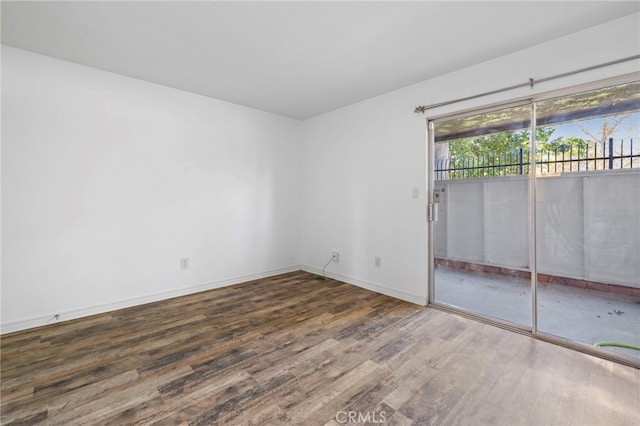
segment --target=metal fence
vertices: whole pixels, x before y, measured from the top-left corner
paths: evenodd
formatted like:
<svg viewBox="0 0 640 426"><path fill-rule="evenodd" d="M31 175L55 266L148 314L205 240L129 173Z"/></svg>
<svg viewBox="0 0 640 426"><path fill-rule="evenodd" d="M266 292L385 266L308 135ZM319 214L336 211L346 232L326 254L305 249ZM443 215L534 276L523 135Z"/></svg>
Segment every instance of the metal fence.
<svg viewBox="0 0 640 426"><path fill-rule="evenodd" d="M607 142L586 144L579 146L573 146L560 145L553 148L539 149L536 155L536 168L538 174L558 174L562 173L635 168L640 168L640 146L634 145L633 139L626 140L609 138ZM488 154L477 157L454 157L437 161L435 165L435 180L478 178L500 176L523 175L530 174L530 151L522 149L513 152L494 154Z"/></svg>

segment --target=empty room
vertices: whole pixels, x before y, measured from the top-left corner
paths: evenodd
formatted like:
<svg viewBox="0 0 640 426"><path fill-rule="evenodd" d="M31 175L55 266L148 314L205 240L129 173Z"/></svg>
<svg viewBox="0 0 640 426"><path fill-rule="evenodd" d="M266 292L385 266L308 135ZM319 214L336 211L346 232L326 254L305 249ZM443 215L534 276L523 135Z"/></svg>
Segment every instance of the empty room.
<svg viewBox="0 0 640 426"><path fill-rule="evenodd" d="M461 1L355 2L289 1L0 1L1 12L1 186L0 423L8 425L520 425L636 425L640 416L640 1Z"/></svg>

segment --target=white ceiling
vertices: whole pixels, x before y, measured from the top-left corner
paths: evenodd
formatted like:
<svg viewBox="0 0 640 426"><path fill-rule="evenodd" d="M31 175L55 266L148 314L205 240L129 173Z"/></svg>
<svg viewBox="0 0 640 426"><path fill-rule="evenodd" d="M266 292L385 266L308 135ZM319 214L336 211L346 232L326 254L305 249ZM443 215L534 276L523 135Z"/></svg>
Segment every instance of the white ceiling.
<svg viewBox="0 0 640 426"><path fill-rule="evenodd" d="M640 2L575 2L294 2L178 2L156 1L128 2L2 2L2 40L4 44L235 103L299 119L304 119L458 69L500 56L639 11Z"/></svg>

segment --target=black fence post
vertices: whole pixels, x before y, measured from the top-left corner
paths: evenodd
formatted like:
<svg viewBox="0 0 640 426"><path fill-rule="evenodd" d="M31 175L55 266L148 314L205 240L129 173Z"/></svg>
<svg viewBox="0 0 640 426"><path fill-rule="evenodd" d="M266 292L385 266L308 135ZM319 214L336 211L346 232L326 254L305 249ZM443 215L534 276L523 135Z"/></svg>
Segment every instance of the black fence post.
<svg viewBox="0 0 640 426"><path fill-rule="evenodd" d="M519 174L522 175L523 175L523 148L519 148Z"/></svg>
<svg viewBox="0 0 640 426"><path fill-rule="evenodd" d="M614 163L613 154L614 150L613 149L613 138L609 138L609 170L612 170L613 168L613 161Z"/></svg>

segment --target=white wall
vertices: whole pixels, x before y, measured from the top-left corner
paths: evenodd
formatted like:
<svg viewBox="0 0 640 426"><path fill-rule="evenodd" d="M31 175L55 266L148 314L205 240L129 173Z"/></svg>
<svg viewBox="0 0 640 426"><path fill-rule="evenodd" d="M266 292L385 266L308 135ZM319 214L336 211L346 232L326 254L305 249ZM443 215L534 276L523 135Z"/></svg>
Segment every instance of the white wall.
<svg viewBox="0 0 640 426"><path fill-rule="evenodd" d="M301 263L305 269L319 273L333 250L341 251L341 263L329 265L328 274L349 282L421 304L427 302L427 261L425 116L412 113L414 106L453 99L640 53L638 13L591 29L331 112L302 123L230 104L8 48L3 48L2 83L2 211L2 332L45 323L56 313L63 313L62 319L288 270ZM507 93L431 111L439 114L635 71L638 63L627 63ZM191 270L179 270L179 257L191 257ZM382 268L374 267L374 256L382 257ZM415 55L429 55L427 46Z"/></svg>
<svg viewBox="0 0 640 426"><path fill-rule="evenodd" d="M558 176L545 176L537 179L536 186L537 273L640 288L640 169L564 173ZM522 270L529 269L529 182L527 177L513 176L476 179L463 179L439 181L434 186L445 189L439 207L439 218L434 224L436 235L434 249L437 257Z"/></svg>
<svg viewBox="0 0 640 426"><path fill-rule="evenodd" d="M340 263L331 263L327 268L327 274L348 282L423 304L422 290L426 285L425 159L425 123L411 113L410 104L372 101L309 120L305 124L303 141L301 202L302 208L302 245L301 262L308 271L319 272L331 255L332 250L340 251ZM374 267L375 256L382 258L382 268ZM418 188L419 198L413 199L413 188Z"/></svg>
<svg viewBox="0 0 640 426"><path fill-rule="evenodd" d="M436 257L513 268L529 268L529 182L527 177L514 176L477 179L442 180L435 182L434 187L441 192L440 201L436 207L439 215L434 223L434 249Z"/></svg>
<svg viewBox="0 0 640 426"><path fill-rule="evenodd" d="M61 320L299 268L299 150L300 122L184 92L3 46L2 53L2 332L48 323L55 314L61 314ZM190 257L190 269L181 271L179 259Z"/></svg>
<svg viewBox="0 0 640 426"><path fill-rule="evenodd" d="M328 274L349 282L419 303L426 303L428 267L427 261L426 190L426 169L425 116L411 112L415 106L446 101L526 82L530 78L541 78L635 55L640 53L640 31L637 25L640 15L635 14L587 30L371 99L307 120L304 124L302 163L303 188L301 192L302 232L301 262L307 270L319 271L335 249L341 252L340 264L329 264ZM430 111L433 116L471 107L504 101L636 71L640 68L635 61L535 85L533 90L528 87ZM382 256L382 268L374 268L374 256ZM419 187L420 199L412 199L412 187ZM429 55L427 44L417 55Z"/></svg>

